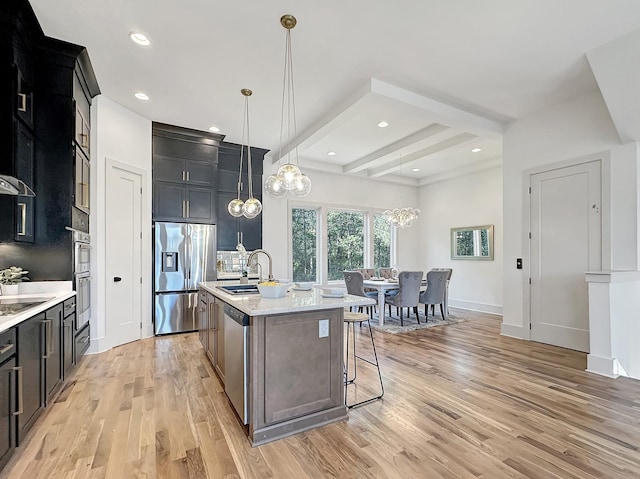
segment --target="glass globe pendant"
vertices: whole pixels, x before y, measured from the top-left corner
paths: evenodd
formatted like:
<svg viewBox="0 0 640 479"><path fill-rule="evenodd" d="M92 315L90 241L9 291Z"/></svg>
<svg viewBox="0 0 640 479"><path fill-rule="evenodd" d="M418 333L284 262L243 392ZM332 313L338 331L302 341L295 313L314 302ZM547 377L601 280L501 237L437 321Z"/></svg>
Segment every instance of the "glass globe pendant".
<svg viewBox="0 0 640 479"><path fill-rule="evenodd" d="M235 217L239 217L243 215L244 202L238 197L239 198L234 199L230 201L227 208L230 215L234 216Z"/></svg>
<svg viewBox="0 0 640 479"><path fill-rule="evenodd" d="M280 20L281 25L286 29L286 43L283 88L280 145L280 159L283 158L282 150L284 131L287 124L287 135L286 144L291 145L291 135L296 136L295 98L293 84L293 75L291 41L291 31L297 24L296 18L291 15L283 15ZM311 181L308 176L301 173L298 165L297 148L293 147L295 162L287 161L287 163L279 167L277 174L268 176L264 183L264 192L275 198L282 198L288 193L295 197L305 197L311 192ZM292 151L288 151L287 156L291 155Z"/></svg>

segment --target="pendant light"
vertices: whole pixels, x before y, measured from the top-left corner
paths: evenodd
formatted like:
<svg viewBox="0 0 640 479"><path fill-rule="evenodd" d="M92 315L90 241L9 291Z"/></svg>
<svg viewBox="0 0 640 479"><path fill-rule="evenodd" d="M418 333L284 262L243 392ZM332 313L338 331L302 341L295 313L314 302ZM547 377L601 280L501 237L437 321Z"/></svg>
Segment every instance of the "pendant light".
<svg viewBox="0 0 640 479"><path fill-rule="evenodd" d="M249 98L252 94L252 90L248 89L242 89L241 92L245 98L245 102L242 137L239 174L237 188L237 198L230 201L228 205L228 213L237 218L243 216L249 219L254 218L260 214L262 210L262 205L260 201L253 196L252 181L252 167L250 141L249 120ZM248 192L249 196L247 200L243 202L240 197L242 181L242 174L244 158L244 148L245 130L247 140L246 147L247 151L248 173Z"/></svg>
<svg viewBox="0 0 640 479"><path fill-rule="evenodd" d="M268 176L264 183L265 192L274 198L282 198L288 193L295 197L305 197L310 193L312 184L310 178L300 171L298 158L297 145L293 148L295 157L295 164L291 160L292 150L290 141L297 136L296 123L291 41L291 30L296 26L297 20L293 15L283 15L279 21L286 30L285 62L283 86L279 158L282 159L283 137L286 131L287 162L279 167L277 174Z"/></svg>

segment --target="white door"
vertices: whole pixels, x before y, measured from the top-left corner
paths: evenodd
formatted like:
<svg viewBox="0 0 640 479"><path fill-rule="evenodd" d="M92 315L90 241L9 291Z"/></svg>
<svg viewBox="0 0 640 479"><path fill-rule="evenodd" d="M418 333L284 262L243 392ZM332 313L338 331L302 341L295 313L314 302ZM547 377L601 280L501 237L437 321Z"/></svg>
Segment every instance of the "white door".
<svg viewBox="0 0 640 479"><path fill-rule="evenodd" d="M140 339L142 323L141 245L141 194L142 178L141 174L114 160L107 159L106 208L106 327L111 346L115 346Z"/></svg>
<svg viewBox="0 0 640 479"><path fill-rule="evenodd" d="M595 161L536 174L530 177L531 249L531 336L532 340L585 352L589 351L588 292L583 273L601 269L602 244L600 207L601 203L601 161Z"/></svg>

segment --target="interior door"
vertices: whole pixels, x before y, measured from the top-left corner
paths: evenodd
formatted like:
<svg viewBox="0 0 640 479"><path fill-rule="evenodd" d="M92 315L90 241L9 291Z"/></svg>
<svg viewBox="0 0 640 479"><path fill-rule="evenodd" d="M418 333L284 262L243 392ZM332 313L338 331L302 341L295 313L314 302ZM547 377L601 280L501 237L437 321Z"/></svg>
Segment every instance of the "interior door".
<svg viewBox="0 0 640 479"><path fill-rule="evenodd" d="M531 296L531 340L587 352L589 349L588 292L584 276L585 271L601 270L602 243L601 222L601 161L596 161L531 175L530 211L531 215Z"/></svg>
<svg viewBox="0 0 640 479"><path fill-rule="evenodd" d="M142 177L140 173L127 169L127 166L107 158L106 213L107 232L106 237L106 290L106 322L113 347L141 338L142 310L141 227L141 193Z"/></svg>

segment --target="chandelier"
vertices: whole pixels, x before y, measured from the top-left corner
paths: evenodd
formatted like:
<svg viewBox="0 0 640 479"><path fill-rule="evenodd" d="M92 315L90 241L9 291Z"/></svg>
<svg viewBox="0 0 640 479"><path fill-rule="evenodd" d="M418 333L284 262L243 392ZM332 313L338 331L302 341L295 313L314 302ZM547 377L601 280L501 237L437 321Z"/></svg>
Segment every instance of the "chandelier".
<svg viewBox="0 0 640 479"><path fill-rule="evenodd" d="M422 213L420 209L408 207L402 208L396 208L392 210L385 210L383 213L384 218L393 226L401 228L406 228L411 227L414 221L417 220L419 214Z"/></svg>
<svg viewBox="0 0 640 479"><path fill-rule="evenodd" d="M311 192L311 181L308 176L300 172L297 147L291 148L291 140L297 136L296 124L291 42L291 31L295 26L298 20L292 15L283 15L279 21L286 30L285 64L284 71L283 90L281 120L279 162L282 157L283 137L286 131L287 162L279 167L277 174L268 176L264 183L265 192L274 198L282 198L288 193L295 197L305 197ZM295 158L295 162L291 162L292 148Z"/></svg>
<svg viewBox="0 0 640 479"><path fill-rule="evenodd" d="M227 208L229 213L235 217L239 217L243 216L249 219L254 218L260 214L262 210L262 205L260 201L253 196L252 181L252 167L249 128L249 98L252 94L252 90L248 89L242 89L241 92L245 98L245 102L241 148L240 165L237 189L237 198L230 201ZM249 196L247 200L243 202L240 198L240 194L242 183L242 175L244 155L244 150L245 130L246 132L247 145L248 181L248 192Z"/></svg>

